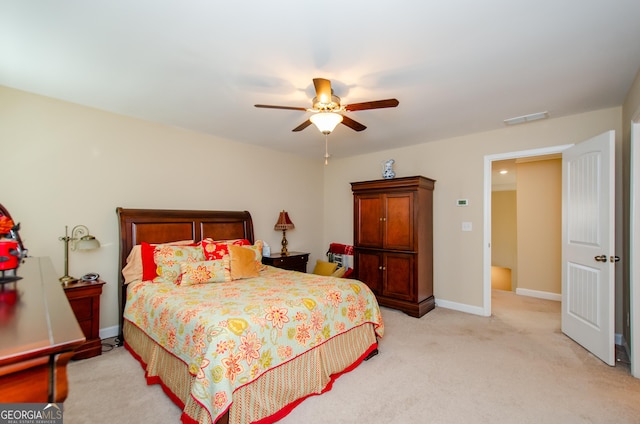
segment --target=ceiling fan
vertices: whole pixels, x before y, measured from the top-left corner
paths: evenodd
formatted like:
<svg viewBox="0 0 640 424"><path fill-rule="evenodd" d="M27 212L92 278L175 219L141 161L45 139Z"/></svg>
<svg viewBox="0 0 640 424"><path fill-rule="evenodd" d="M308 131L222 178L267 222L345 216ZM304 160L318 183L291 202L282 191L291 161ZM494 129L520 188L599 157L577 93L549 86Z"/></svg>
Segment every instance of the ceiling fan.
<svg viewBox="0 0 640 424"><path fill-rule="evenodd" d="M362 131L367 128L362 124L341 113L363 110L396 107L400 102L396 99L389 99L357 103L346 105L341 105L339 96L334 95L330 80L322 78L314 78L313 81L316 93L311 108L283 106L256 104L254 107L305 111L314 113L310 118L292 130L294 132L301 131L313 123L323 134L327 135L331 133L340 122L350 128L356 131Z"/></svg>

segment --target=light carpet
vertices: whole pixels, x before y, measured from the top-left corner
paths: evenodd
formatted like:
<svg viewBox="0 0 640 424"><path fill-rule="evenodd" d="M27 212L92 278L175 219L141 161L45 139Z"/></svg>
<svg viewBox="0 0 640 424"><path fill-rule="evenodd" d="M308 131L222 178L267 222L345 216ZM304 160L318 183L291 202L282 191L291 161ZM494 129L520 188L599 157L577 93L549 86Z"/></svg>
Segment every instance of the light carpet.
<svg viewBox="0 0 640 424"><path fill-rule="evenodd" d="M493 295L493 316L484 318L438 307L418 320L395 310L383 308L385 335L379 344L380 354L339 378L328 393L308 398L280 422L284 424L367 423L493 424L532 423L640 423L640 380L630 376L628 364L620 361L616 367L609 367L560 332L560 302L514 295L510 292L495 291ZM72 362L68 368L70 392L64 406L64 424L128 422L149 423L179 423L181 412L169 399L158 385L147 386L140 365L124 348L116 348L95 358Z"/></svg>

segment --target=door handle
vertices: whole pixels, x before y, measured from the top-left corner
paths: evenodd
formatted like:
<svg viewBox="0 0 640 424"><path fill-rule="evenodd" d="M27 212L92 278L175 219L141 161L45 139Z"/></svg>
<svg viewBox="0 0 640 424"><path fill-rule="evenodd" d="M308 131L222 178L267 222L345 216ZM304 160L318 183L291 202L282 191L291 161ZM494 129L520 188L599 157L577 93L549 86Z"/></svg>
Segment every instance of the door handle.
<svg viewBox="0 0 640 424"><path fill-rule="evenodd" d="M618 262L620 261L620 257L618 256L610 256L610 262Z"/></svg>
<svg viewBox="0 0 640 424"><path fill-rule="evenodd" d="M606 255L598 255L600 256L595 256L594 259L599 262L607 262L607 258L608 259Z"/></svg>

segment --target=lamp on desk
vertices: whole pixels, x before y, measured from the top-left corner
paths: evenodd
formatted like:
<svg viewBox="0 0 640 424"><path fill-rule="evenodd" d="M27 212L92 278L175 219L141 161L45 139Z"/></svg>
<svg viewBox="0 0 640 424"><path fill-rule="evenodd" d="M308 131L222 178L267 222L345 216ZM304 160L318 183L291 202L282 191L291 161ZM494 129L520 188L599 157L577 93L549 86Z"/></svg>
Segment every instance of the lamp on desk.
<svg viewBox="0 0 640 424"><path fill-rule="evenodd" d="M287 211L281 210L278 220L274 227L274 230L279 231L281 230L283 233L281 253L282 256L287 256L288 254L287 245L288 243L286 239L286 230L290 230L295 228L294 224L289 217Z"/></svg>
<svg viewBox="0 0 640 424"><path fill-rule="evenodd" d="M83 225L77 225L72 229L71 236L68 235L68 227L65 226L65 237L59 237L59 240L64 241L64 275L58 279L65 285L69 284L71 282L77 281L77 279L69 275L68 270L68 262L69 246L71 243L71 250L92 250L100 247L100 243L94 236L90 235L87 227Z"/></svg>

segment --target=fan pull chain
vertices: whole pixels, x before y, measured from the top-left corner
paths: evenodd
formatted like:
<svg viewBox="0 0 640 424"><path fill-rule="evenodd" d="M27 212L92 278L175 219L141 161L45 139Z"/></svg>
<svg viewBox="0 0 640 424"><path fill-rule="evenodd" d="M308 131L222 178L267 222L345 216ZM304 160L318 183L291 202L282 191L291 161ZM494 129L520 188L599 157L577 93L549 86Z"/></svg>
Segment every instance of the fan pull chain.
<svg viewBox="0 0 640 424"><path fill-rule="evenodd" d="M325 156L324 154L325 162L325 166L328 165L328 160L329 156L328 151L328 134L325 134Z"/></svg>

